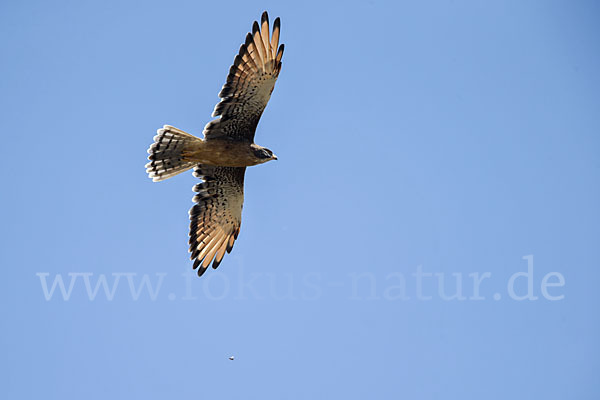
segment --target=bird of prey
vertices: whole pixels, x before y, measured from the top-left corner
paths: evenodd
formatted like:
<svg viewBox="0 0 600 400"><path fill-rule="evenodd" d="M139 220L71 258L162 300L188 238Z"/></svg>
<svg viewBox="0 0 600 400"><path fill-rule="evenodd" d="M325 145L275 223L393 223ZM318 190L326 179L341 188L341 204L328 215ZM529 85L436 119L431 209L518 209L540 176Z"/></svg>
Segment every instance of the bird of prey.
<svg viewBox="0 0 600 400"><path fill-rule="evenodd" d="M219 94L220 102L215 106L212 116L218 118L211 121L205 126L202 139L168 125L158 130L153 143L148 150L150 162L146 163L146 171L153 181L161 181L193 168L193 175L203 180L192 188L197 193L192 200L196 203L189 211L190 222L189 243L193 267L201 277L210 264L216 269L226 253L231 251L240 231L243 202L243 186L246 167L260 164L277 159L271 150L254 143L255 131L260 118L269 100L281 68L284 45L279 45L280 19L275 19L271 36L267 11L262 16L260 25L255 21L231 67L225 84Z"/></svg>

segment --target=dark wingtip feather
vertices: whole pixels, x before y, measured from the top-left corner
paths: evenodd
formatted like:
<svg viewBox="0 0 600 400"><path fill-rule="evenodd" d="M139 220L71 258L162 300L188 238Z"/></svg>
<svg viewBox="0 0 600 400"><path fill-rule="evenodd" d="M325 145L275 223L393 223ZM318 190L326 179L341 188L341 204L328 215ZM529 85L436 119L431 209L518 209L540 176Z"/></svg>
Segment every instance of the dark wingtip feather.
<svg viewBox="0 0 600 400"><path fill-rule="evenodd" d="M223 259L223 258L220 260L218 262L216 258L215 258L212 265L212 268L215 269L218 267Z"/></svg>
<svg viewBox="0 0 600 400"><path fill-rule="evenodd" d="M206 272L207 268L206 267L202 267L200 268L199 268L197 272L198 276L199 277L200 277Z"/></svg>
<svg viewBox="0 0 600 400"><path fill-rule="evenodd" d="M235 72L237 68L242 62L243 61L241 56L239 54L235 56L233 64L230 69L230 74L233 72ZM243 48L243 44L240 49L241 51Z"/></svg>
<svg viewBox="0 0 600 400"><path fill-rule="evenodd" d="M266 21L268 25L269 20L267 11L264 11L261 17L261 25Z"/></svg>
<svg viewBox="0 0 600 400"><path fill-rule="evenodd" d="M259 26L257 21L254 21L252 29L252 34L255 35L259 30Z"/></svg>
<svg viewBox="0 0 600 400"><path fill-rule="evenodd" d="M279 47L279 48L275 57L275 60L279 62L279 66L281 64L282 56L283 58L283 53L285 48L284 44L281 44Z"/></svg>
<svg viewBox="0 0 600 400"><path fill-rule="evenodd" d="M227 253L231 253L232 250L235 243L234 241L233 245L232 243L230 247L229 244L226 249Z"/></svg>
<svg viewBox="0 0 600 400"><path fill-rule="evenodd" d="M280 19L281 18L277 17L274 22L273 29L274 31L276 28L280 28Z"/></svg>
<svg viewBox="0 0 600 400"><path fill-rule="evenodd" d="M253 41L253 37L251 33L248 33L246 37L245 44L245 46L249 46Z"/></svg>

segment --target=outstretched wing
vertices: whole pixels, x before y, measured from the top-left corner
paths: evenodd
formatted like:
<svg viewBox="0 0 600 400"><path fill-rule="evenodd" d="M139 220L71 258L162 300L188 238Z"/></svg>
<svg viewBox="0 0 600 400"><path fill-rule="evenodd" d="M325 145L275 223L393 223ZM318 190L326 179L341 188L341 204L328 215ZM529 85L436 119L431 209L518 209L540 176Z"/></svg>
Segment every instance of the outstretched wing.
<svg viewBox="0 0 600 400"><path fill-rule="evenodd" d="M254 22L252 32L247 34L245 43L241 45L239 53L235 58L226 82L218 96L223 99L215 106L212 116L221 118L209 122L205 127L203 132L206 139L229 137L230 139L253 141L257 124L269 100L280 71L284 45L278 47L280 30L280 18L274 20L272 38L269 37L269 22L266 10L262 16L260 29L257 21Z"/></svg>
<svg viewBox="0 0 600 400"><path fill-rule="evenodd" d="M190 245L191 259L195 260L192 268L198 268L198 276L202 275L213 260L213 268L217 268L223 258L226 251L230 252L239 233L241 224L241 216L243 204L243 186L245 167L219 167L199 165L194 168L194 176L201 178L204 182L195 185L193 189L197 193L193 199L196 204L190 210Z"/></svg>

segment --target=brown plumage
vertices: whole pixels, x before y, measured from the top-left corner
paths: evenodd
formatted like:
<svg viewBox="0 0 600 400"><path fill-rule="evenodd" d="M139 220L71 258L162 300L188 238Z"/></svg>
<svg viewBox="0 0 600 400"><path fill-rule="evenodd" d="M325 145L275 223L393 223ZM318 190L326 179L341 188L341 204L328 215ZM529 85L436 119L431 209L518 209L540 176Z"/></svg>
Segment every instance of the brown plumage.
<svg viewBox="0 0 600 400"><path fill-rule="evenodd" d="M158 130L153 143L148 150L150 162L146 164L146 170L152 181L161 181L194 167L194 175L204 181L193 188L197 193L193 200L195 204L190 211L190 250L194 269L198 268L198 274L202 276L211 262L215 269L223 259L225 252L230 252L240 231L243 196L243 181L246 167L278 159L270 150L254 144L255 131L259 120L269 100L280 71L284 45L279 46L280 18L275 19L271 37L268 16L266 10L262 15L260 27L256 20L229 71L226 82L218 96L222 99L215 107L212 117L220 117L206 124L203 132L204 140L168 125Z"/></svg>

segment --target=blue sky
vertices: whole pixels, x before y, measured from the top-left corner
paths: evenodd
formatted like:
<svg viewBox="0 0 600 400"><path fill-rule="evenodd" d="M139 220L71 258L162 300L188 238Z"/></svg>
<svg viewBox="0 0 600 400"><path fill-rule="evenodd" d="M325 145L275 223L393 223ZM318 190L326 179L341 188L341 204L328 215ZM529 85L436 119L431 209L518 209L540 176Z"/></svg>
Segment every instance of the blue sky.
<svg viewBox="0 0 600 400"><path fill-rule="evenodd" d="M2 398L290 399L371 398L436 399L598 399L600 317L598 311L600 196L600 64L597 3L589 1L478 2L474 1L358 2L90 2L3 2L0 6L0 105L3 127L2 248L0 394ZM252 23L265 9L282 19L283 69L257 132L256 142L275 151L280 160L247 170L242 230L233 252L200 279L191 275L187 249L188 212L196 180L190 172L156 184L145 176L146 151L157 128L168 123L198 136L209 119L232 60Z"/></svg>

